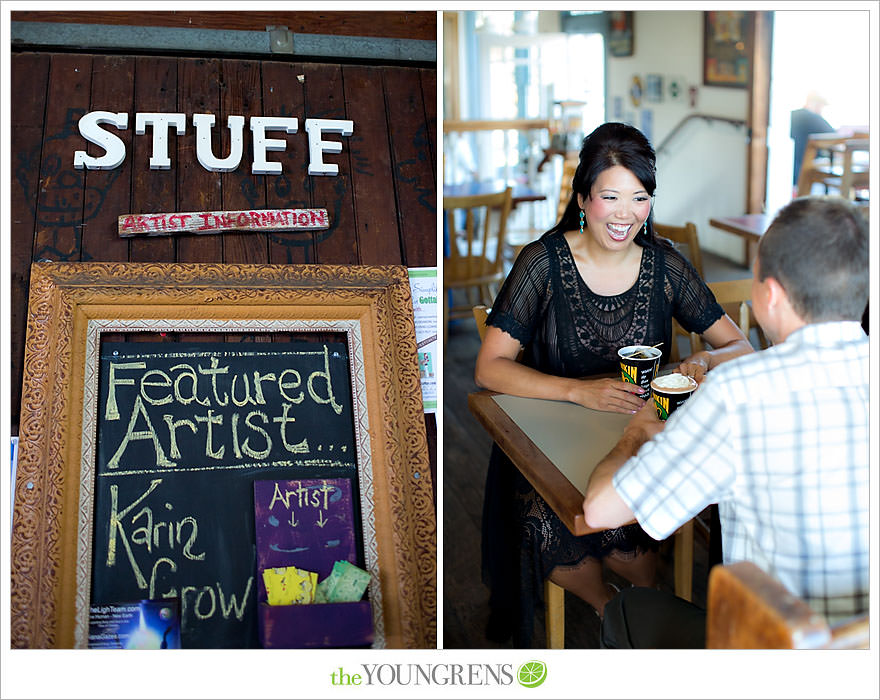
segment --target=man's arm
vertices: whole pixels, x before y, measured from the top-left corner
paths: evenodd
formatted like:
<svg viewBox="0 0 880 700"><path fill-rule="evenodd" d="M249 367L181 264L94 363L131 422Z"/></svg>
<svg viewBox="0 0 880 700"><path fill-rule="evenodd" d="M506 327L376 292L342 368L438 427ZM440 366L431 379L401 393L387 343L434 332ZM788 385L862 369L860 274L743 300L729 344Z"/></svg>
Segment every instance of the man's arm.
<svg viewBox="0 0 880 700"><path fill-rule="evenodd" d="M612 479L617 470L631 457L635 455L644 443L663 430L665 424L658 419L653 401L649 401L632 417L619 441L604 459L597 465L588 482L583 508L586 523L589 527L600 528L609 528L618 527L634 520L634 513L619 495L613 485Z"/></svg>

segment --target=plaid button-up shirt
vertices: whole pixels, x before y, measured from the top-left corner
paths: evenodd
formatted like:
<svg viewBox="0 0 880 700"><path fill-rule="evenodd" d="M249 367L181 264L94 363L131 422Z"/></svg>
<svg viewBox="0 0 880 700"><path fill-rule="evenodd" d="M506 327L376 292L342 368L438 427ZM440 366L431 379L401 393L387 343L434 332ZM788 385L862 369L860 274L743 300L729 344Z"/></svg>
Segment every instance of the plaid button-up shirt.
<svg viewBox="0 0 880 700"><path fill-rule="evenodd" d="M647 533L662 540L712 502L719 504L724 562L750 560L772 575L832 623L867 611L869 584L869 431L868 427L869 363L868 339L858 322L837 322L808 325L791 334L783 343L758 353L740 357L715 368L689 400L669 418L666 428L621 467L612 479L616 489Z"/></svg>

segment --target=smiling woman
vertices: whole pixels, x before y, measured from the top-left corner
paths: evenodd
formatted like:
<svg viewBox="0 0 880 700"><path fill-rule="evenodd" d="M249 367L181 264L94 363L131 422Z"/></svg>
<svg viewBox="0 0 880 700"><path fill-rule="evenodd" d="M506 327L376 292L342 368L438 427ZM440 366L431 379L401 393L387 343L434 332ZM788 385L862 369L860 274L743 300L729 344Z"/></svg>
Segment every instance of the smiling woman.
<svg viewBox="0 0 880 700"><path fill-rule="evenodd" d="M577 195L578 205L582 212L580 233L587 231L591 235L584 240L593 257L599 253L596 246L600 249L609 246L608 239L617 243L622 243L632 239L646 223L651 211L651 198L641 181L629 170L621 165L615 165L602 172L596 180L588 196Z"/></svg>
<svg viewBox="0 0 880 700"><path fill-rule="evenodd" d="M689 357L679 366L680 373L700 378L707 367L751 349L747 340L723 311L693 267L664 240L654 236L650 202L656 185L654 151L642 132L625 124L607 123L594 130L583 142L570 200L558 224L522 251L493 304L474 373L478 386L515 396L568 401L596 410L632 414L645 404L645 391L637 385L608 377L619 376L618 349L628 346L661 344L663 364L669 361L672 319L709 339L714 351ZM498 641L512 635L517 646L530 644L533 611L543 582L548 579L581 597L600 614L614 591L602 581L602 563L637 585L654 585L656 543L635 524L593 535L575 536L496 444L490 461L483 518L483 558L485 577L492 590L489 638Z"/></svg>

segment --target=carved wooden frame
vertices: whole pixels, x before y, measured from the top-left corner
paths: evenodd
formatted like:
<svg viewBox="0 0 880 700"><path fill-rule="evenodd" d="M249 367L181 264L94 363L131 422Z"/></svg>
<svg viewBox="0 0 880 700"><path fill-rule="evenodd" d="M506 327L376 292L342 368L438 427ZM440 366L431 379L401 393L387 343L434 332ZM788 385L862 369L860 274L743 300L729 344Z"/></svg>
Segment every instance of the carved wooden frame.
<svg viewBox="0 0 880 700"><path fill-rule="evenodd" d="M422 648L436 647L436 527L421 398L410 287L406 267L394 266L267 265L142 263L34 263L31 275L12 539L11 644L20 648L65 648L85 646L83 586L83 568L90 560L90 532L94 416L89 414L99 336L103 332L150 330L216 332L334 331L346 333L351 354L358 462L364 510L365 549L374 548L371 593L374 604L375 646Z"/></svg>

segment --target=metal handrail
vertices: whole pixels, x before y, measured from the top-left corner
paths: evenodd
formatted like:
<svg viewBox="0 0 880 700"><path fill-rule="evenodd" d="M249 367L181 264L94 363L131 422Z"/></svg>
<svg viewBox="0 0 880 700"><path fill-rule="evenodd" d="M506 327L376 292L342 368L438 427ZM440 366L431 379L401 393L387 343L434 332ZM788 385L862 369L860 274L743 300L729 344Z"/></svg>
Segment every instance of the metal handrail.
<svg viewBox="0 0 880 700"><path fill-rule="evenodd" d="M713 115L697 113L693 113L684 117L670 132L656 149L656 154L660 154L683 127L688 122L694 119L701 119L708 122L717 121L728 123L738 128L747 125L745 120Z"/></svg>

